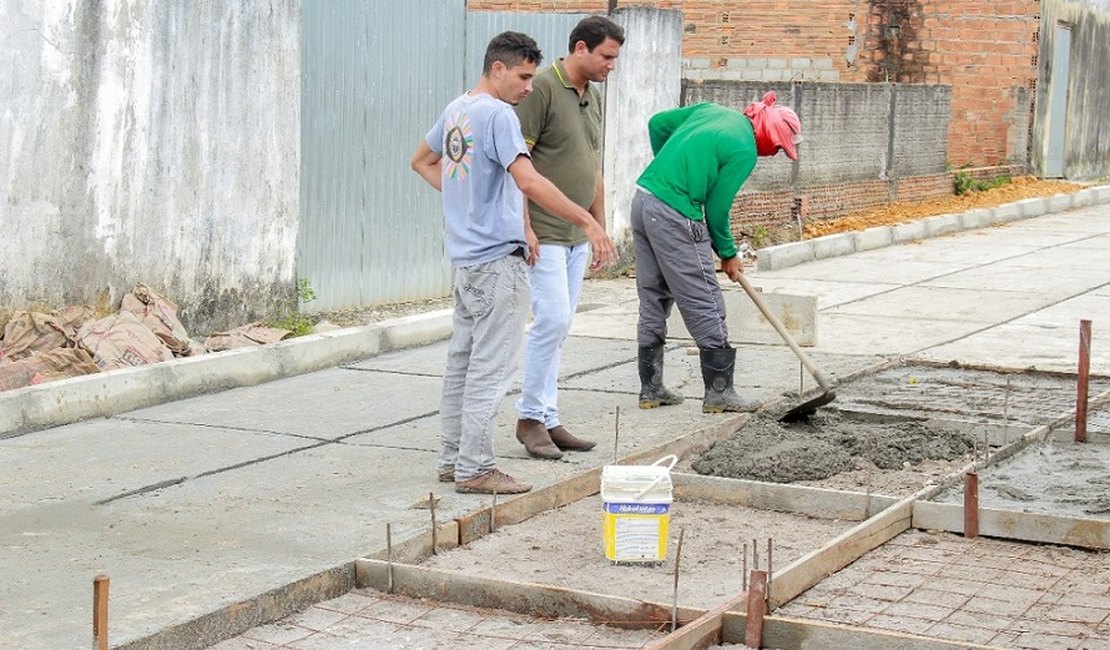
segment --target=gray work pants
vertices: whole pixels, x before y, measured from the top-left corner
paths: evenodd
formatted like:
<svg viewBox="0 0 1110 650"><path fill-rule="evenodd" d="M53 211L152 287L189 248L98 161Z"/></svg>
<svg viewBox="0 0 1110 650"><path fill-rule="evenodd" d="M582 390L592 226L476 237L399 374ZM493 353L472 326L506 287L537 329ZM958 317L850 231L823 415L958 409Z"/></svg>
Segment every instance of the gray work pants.
<svg viewBox="0 0 1110 650"><path fill-rule="evenodd" d="M522 257L508 256L494 261L455 270L453 282L454 307L453 332L449 345L441 401L442 445L439 468L454 467L456 482L470 480L495 468L494 441L494 421L519 366L529 305L529 286L527 265Z"/></svg>
<svg viewBox="0 0 1110 650"><path fill-rule="evenodd" d="M647 348L666 341L666 321L673 305L677 305L687 329L700 349L729 348L723 296L716 275L714 256L705 222L688 219L646 191L637 189L632 202L631 223L634 239L636 275L639 306L637 337L639 346Z"/></svg>

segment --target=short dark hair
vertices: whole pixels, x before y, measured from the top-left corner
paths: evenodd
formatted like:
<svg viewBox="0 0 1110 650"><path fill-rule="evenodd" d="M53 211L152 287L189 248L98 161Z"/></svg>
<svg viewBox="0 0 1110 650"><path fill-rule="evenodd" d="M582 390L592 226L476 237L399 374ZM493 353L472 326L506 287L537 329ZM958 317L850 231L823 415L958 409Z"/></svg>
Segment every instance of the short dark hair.
<svg viewBox="0 0 1110 650"><path fill-rule="evenodd" d="M591 52L608 38L612 39L623 45L625 37L623 28L604 16L594 15L581 20L572 31L569 38L568 52L573 52L577 42L583 41Z"/></svg>
<svg viewBox="0 0 1110 650"><path fill-rule="evenodd" d="M495 61L500 61L510 68L526 62L533 62L538 66L542 60L542 53L534 39L523 33L512 31L505 31L492 38L487 46L483 66L483 74L489 74Z"/></svg>

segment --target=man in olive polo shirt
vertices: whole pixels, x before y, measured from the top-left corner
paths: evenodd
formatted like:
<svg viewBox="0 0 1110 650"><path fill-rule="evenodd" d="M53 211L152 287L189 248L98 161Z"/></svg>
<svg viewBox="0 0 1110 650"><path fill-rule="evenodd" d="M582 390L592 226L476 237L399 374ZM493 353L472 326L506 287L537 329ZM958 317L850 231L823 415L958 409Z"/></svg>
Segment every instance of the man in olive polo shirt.
<svg viewBox="0 0 1110 650"><path fill-rule="evenodd" d="M625 37L623 28L603 16L591 16L579 22L570 34L568 54L536 75L532 92L516 108L535 168L577 204L588 210L601 228L605 229L604 191L600 157L602 109L601 93L592 82L604 82L614 67ZM558 218L529 200L525 214L529 256L533 323L526 342L521 396L517 403L519 417L516 436L533 458L559 459L566 450L590 450L597 444L574 436L561 425L557 405L557 379L563 342L569 332L590 257L590 247L581 228Z"/></svg>

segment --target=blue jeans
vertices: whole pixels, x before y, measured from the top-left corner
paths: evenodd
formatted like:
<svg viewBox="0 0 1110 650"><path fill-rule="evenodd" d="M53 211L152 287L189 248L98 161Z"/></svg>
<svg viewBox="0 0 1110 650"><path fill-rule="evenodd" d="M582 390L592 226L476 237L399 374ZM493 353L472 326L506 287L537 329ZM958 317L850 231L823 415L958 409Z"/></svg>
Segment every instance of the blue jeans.
<svg viewBox="0 0 1110 650"><path fill-rule="evenodd" d="M589 243L575 245L541 244L539 258L530 271L533 323L528 333L525 351L521 395L516 405L521 418L541 421L550 429L560 424L557 405L557 383L563 343L569 332L580 295L586 269L590 256Z"/></svg>
<svg viewBox="0 0 1110 650"><path fill-rule="evenodd" d="M529 287L527 265L522 257L508 256L491 262L455 269L453 283L454 302L453 333L449 343L441 402L442 446L439 461L440 468L455 467L455 481L462 482L484 474L496 467L494 451L494 420L519 365L527 314Z"/></svg>

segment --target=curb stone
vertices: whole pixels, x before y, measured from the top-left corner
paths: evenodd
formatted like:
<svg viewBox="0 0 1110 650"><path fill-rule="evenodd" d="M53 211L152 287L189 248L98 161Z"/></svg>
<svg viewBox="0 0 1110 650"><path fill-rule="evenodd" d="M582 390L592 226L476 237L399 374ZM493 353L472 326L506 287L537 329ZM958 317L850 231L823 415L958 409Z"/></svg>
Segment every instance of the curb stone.
<svg viewBox="0 0 1110 650"><path fill-rule="evenodd" d="M0 393L0 439L18 436L36 430L119 413L194 396L294 376L404 348L426 345L450 337L453 310L445 309L390 320L368 326L341 329L292 339L265 346L206 354L141 367L115 370ZM824 259L963 230L970 230L1082 207L1110 203L1110 184L1046 198L1030 198L989 209L980 209L891 226L883 226L764 248L758 251L757 271L779 270L819 259Z"/></svg>
<svg viewBox="0 0 1110 650"><path fill-rule="evenodd" d="M0 439L13 437L38 430L98 417L106 417L131 410L227 389L252 385L314 371L404 348L426 345L449 337L452 330L451 310L447 309L394 319L366 326L347 328L285 340L270 345L211 353L132 368L119 369L37 385L0 393Z"/></svg>
<svg viewBox="0 0 1110 650"><path fill-rule="evenodd" d="M907 223L876 227L850 233L839 233L853 237L850 244L821 244L838 234L768 247L757 251L756 271L773 271L795 266L803 263L930 237L986 227L996 224L1031 218L1078 208L1110 203L1110 184L1083 189L1073 193L1025 199L991 208L980 208L962 213L938 216Z"/></svg>

